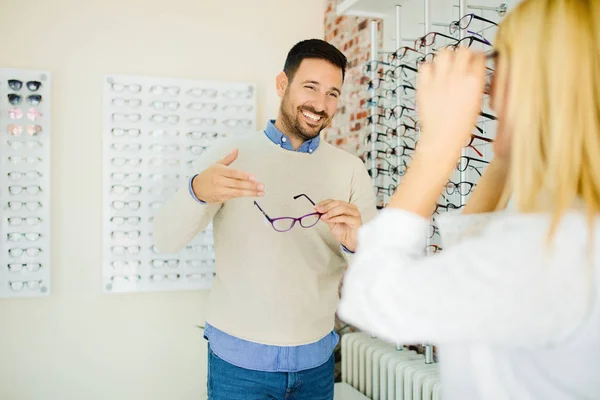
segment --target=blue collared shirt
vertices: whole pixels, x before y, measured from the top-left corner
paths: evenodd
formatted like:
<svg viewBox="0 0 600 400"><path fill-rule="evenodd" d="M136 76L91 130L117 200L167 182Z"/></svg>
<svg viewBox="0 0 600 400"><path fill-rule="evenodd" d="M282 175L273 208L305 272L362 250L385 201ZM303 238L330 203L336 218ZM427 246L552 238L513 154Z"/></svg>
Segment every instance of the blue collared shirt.
<svg viewBox="0 0 600 400"><path fill-rule="evenodd" d="M221 331L207 323L204 334L205 338L210 342L211 349L217 356L230 363L243 368L267 372L296 372L317 367L325 363L330 357L339 340L339 336L334 330L317 342L299 346L277 346L265 345L244 340ZM269 139L274 143L289 151L294 151L289 138L275 127L275 120L270 120L264 132ZM297 152L312 153L316 150L320 143L320 135L305 142L296 150ZM189 181L189 190L192 197L201 203L206 204L195 196L192 186L193 176ZM352 253L343 246L343 250Z"/></svg>

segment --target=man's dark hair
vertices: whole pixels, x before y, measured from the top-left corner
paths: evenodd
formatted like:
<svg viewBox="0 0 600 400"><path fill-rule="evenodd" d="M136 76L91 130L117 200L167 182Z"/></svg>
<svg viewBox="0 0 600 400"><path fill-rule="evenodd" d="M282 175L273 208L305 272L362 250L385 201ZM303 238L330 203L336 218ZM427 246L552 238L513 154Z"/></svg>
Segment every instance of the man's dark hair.
<svg viewBox="0 0 600 400"><path fill-rule="evenodd" d="M303 59L321 59L329 62L335 66L339 67L342 71L342 77L344 81L347 63L347 59L341 51L340 51L334 46L320 39L309 39L297 43L289 52L285 61L284 70L289 80L292 81Z"/></svg>

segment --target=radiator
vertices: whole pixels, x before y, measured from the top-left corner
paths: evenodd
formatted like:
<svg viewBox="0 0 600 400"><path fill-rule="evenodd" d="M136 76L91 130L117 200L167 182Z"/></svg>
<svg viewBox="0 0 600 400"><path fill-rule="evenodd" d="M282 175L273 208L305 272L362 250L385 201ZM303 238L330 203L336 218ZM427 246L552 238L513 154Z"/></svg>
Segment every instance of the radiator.
<svg viewBox="0 0 600 400"><path fill-rule="evenodd" d="M406 348L394 346L364 333L349 333L342 336L341 345L341 353L342 381L372 400L439 400L441 388L438 364L426 364L424 356Z"/></svg>

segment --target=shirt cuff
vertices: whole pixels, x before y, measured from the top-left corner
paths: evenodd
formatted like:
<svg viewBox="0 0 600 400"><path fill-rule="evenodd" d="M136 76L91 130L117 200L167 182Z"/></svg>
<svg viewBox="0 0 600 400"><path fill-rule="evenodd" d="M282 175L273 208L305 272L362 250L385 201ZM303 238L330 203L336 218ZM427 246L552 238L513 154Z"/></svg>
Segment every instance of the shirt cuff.
<svg viewBox="0 0 600 400"><path fill-rule="evenodd" d="M350 254L354 254L354 252L353 252L348 249L342 244L341 245L342 249L345 253Z"/></svg>
<svg viewBox="0 0 600 400"><path fill-rule="evenodd" d="M193 179L198 175L196 174L189 179L189 183L188 186L189 192L193 199L194 199L201 204L205 205L207 203L203 201L199 199L198 199L193 190L193 186L192 185Z"/></svg>

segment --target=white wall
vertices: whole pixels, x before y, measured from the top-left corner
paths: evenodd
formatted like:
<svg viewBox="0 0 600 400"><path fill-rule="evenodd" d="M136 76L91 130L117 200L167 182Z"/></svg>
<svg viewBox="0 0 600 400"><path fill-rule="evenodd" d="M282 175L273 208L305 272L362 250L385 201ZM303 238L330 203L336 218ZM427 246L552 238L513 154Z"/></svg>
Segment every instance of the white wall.
<svg viewBox="0 0 600 400"><path fill-rule="evenodd" d="M0 0L0 67L46 69L51 71L53 80L52 241L52 295L45 298L0 301L0 400L37 400L200 399L206 384L206 347L201 331L193 326L203 322L207 292L180 292L120 295L104 295L101 286L101 176L101 100L103 76L108 73L257 82L259 90L259 127L276 114L278 103L274 88L274 76L280 71L289 48L300 39L323 36L324 0L318 0L38 0Z"/></svg>

